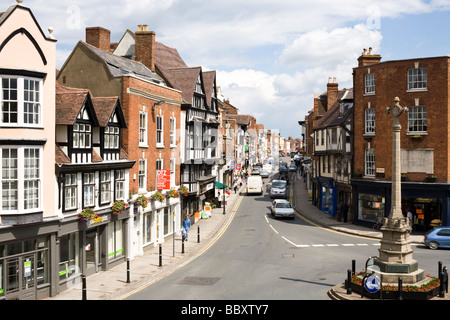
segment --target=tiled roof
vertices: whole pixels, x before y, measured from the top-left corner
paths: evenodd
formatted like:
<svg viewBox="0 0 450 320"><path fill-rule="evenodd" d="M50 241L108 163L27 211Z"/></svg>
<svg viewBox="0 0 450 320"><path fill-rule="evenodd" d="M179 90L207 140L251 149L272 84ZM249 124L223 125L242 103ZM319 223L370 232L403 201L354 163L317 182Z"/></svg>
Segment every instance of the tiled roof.
<svg viewBox="0 0 450 320"><path fill-rule="evenodd" d="M324 128L328 126L335 126L341 124L346 117L348 110L342 114L340 112L340 106L341 102L345 103L353 99L353 88L349 89L344 89L339 91L338 95L338 99L330 108L324 115L322 119L318 122L314 129Z"/></svg>
<svg viewBox="0 0 450 320"><path fill-rule="evenodd" d="M169 71L173 69L186 68L188 67L179 54L176 48L169 47L157 41L155 43L155 64L156 68L160 71L164 78L175 88L181 87L178 83L177 78Z"/></svg>
<svg viewBox="0 0 450 320"><path fill-rule="evenodd" d="M76 121L76 118L79 113L81 108L86 100L88 96L89 92L87 89L82 89L65 87L56 82L56 96L55 100L56 104L56 124L71 125Z"/></svg>
<svg viewBox="0 0 450 320"><path fill-rule="evenodd" d="M201 72L201 67L196 67L192 68L182 68L172 69L168 70L169 74L170 74L171 78L175 80L176 85L174 85L175 89L182 91L182 99L187 103L192 103L192 100L194 93L198 77Z"/></svg>
<svg viewBox="0 0 450 320"><path fill-rule="evenodd" d="M235 122L241 125L249 125L251 120L251 116L250 115L232 114L227 116L226 115L226 119L233 119L237 121Z"/></svg>
<svg viewBox="0 0 450 320"><path fill-rule="evenodd" d="M207 105L210 106L212 97L212 92L213 90L216 77L216 71L205 71L207 72L203 72L203 78L205 90L206 100Z"/></svg>
<svg viewBox="0 0 450 320"><path fill-rule="evenodd" d="M106 127L111 116L118 102L119 97L94 97L96 98L91 98L92 102L93 102L94 106L100 126L102 127Z"/></svg>
<svg viewBox="0 0 450 320"><path fill-rule="evenodd" d="M135 75L144 79L150 81L157 83L162 84L164 83L163 79L154 72L153 72L140 62L132 60L112 54L113 53L106 52L82 41L78 43L85 46L94 53L100 58L104 61L110 72L113 77L118 77L130 74Z"/></svg>

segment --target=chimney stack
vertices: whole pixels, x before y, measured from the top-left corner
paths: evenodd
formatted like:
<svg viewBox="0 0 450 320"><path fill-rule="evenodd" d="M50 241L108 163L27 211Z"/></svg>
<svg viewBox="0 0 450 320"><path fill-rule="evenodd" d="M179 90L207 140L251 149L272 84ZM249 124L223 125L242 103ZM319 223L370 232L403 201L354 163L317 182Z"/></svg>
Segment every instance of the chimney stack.
<svg viewBox="0 0 450 320"><path fill-rule="evenodd" d="M148 31L148 25L138 25L138 30L135 34L135 60L139 61L147 67L152 71L155 72L155 32L151 31Z"/></svg>
<svg viewBox="0 0 450 320"><path fill-rule="evenodd" d="M336 81L336 77L329 77L329 81L327 84L327 111L330 110L331 106L338 100L338 84Z"/></svg>
<svg viewBox="0 0 450 320"><path fill-rule="evenodd" d="M381 55L372 53L372 49L371 46L367 52L367 49L363 49L363 51L361 55L358 59L358 67L375 64L380 62L381 60Z"/></svg>
<svg viewBox="0 0 450 320"><path fill-rule="evenodd" d="M110 47L110 30L100 27L87 27L86 30L86 43L87 43L96 47L104 51L109 51Z"/></svg>

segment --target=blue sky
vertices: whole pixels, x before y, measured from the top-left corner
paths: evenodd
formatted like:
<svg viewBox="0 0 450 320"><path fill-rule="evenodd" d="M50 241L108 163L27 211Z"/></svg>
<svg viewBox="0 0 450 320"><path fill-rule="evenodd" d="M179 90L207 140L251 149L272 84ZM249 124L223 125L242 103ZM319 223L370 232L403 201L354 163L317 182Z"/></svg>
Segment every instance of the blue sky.
<svg viewBox="0 0 450 320"><path fill-rule="evenodd" d="M156 32L156 39L169 46L176 47L189 66L201 66L206 70L216 70L223 95L244 114L251 114L268 129L279 129L282 136L300 137L301 131L297 121L302 120L313 105L314 93L323 93L329 76L336 77L340 88L352 86L352 71L363 48L373 47L374 53L381 53L382 61L423 57L450 55L450 0L333 0L152 0L71 0L24 0L23 5L31 8L43 30L52 25L57 41L57 68L61 66L77 42L84 39L86 26L101 26L111 30L111 42L119 41L126 29L136 31L138 24L149 24L149 29ZM0 11L16 3L12 0L10 4L4 3Z"/></svg>

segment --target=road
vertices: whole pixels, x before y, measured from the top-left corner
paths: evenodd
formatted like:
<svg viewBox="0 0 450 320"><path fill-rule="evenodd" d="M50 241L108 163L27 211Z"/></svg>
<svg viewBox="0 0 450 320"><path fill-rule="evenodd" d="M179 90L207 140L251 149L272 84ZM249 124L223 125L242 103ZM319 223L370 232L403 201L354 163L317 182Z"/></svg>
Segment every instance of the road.
<svg viewBox="0 0 450 320"><path fill-rule="evenodd" d="M244 196L235 217L224 234L207 251L179 270L127 298L134 300L192 300L328 300L327 293L330 288L344 281L347 269L351 268L351 260L354 259L358 262L356 271L361 271L368 256L378 255L379 241L339 233L309 224L298 216L291 220L273 218L270 213L271 199L266 191L263 196ZM419 261L419 266L435 276L437 272L437 261L443 261L444 265L450 265L448 251L442 250L434 251L421 247L415 247L414 258Z"/></svg>

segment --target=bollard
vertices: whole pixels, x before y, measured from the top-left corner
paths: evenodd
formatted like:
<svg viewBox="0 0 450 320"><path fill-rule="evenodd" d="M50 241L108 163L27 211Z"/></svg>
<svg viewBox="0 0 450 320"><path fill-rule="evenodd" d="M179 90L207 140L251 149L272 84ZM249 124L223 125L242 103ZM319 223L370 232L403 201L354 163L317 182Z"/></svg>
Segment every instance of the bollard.
<svg viewBox="0 0 450 320"><path fill-rule="evenodd" d="M403 281L402 277L398 277L398 291L399 295L398 299L401 300L403 300L402 293L402 279Z"/></svg>
<svg viewBox="0 0 450 320"><path fill-rule="evenodd" d="M356 274L355 273L356 267L356 260L352 260L352 275Z"/></svg>
<svg viewBox="0 0 450 320"><path fill-rule="evenodd" d="M443 269L444 277L445 277L444 281L445 285L445 290L447 294L448 292L448 276L447 267L444 266Z"/></svg>
<svg viewBox="0 0 450 320"><path fill-rule="evenodd" d="M438 277L439 277L442 271L442 261L438 261Z"/></svg>
<svg viewBox="0 0 450 320"><path fill-rule="evenodd" d="M126 283L130 283L130 260L131 259L127 258L127 279Z"/></svg>
<svg viewBox="0 0 450 320"><path fill-rule="evenodd" d="M182 237L182 252L180 252L184 254L185 253L184 248L184 243L185 239L186 238Z"/></svg>
<svg viewBox="0 0 450 320"><path fill-rule="evenodd" d="M87 300L87 294L86 281L86 277L83 273L82 278L82 300Z"/></svg>
<svg viewBox="0 0 450 320"><path fill-rule="evenodd" d="M347 272L347 294L352 294L351 281L352 274L352 270L348 269Z"/></svg>
<svg viewBox="0 0 450 320"><path fill-rule="evenodd" d="M200 243L200 227L198 224L198 231L197 242Z"/></svg>
<svg viewBox="0 0 450 320"><path fill-rule="evenodd" d="M439 293L439 297L444 298L445 296L445 276L444 272L440 271L442 272L439 275L440 282Z"/></svg>
<svg viewBox="0 0 450 320"><path fill-rule="evenodd" d="M159 248L159 267L162 267L162 247L160 243Z"/></svg>

